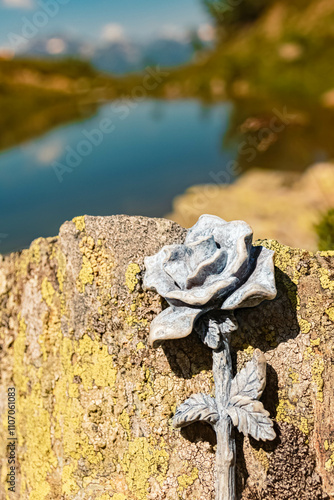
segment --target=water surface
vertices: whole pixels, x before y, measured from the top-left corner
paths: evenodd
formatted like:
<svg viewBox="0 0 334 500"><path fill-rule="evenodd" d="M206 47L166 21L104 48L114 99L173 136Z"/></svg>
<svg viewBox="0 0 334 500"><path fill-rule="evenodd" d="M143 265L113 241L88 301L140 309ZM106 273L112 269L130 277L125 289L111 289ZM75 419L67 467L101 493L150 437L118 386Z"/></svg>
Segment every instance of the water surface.
<svg viewBox="0 0 334 500"><path fill-rule="evenodd" d="M102 215L125 214L161 217L171 210L173 198L193 185L213 182L212 173L222 172L236 155L234 146L222 148L222 140L228 129L232 105L226 104L213 107L204 107L196 101L180 101L174 102L149 101L135 104L127 110L108 104L100 108L95 116L85 121L61 127L41 137L0 154L0 252L5 253L27 247L34 238L58 235L59 226L65 221L79 215ZM92 131L103 128L106 118L112 121L112 131L103 134L92 135ZM65 160L69 152L80 151L73 164ZM55 170L60 171L60 164L73 170L57 176ZM94 139L95 145L87 143L87 134Z"/></svg>

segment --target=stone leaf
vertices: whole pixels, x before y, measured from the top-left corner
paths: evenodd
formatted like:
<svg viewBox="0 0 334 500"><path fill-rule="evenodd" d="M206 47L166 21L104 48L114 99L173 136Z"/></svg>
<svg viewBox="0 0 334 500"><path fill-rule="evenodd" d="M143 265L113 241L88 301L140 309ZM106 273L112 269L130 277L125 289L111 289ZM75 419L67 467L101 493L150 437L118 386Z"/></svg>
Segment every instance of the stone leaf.
<svg viewBox="0 0 334 500"><path fill-rule="evenodd" d="M264 390L266 383L266 360L264 354L258 349L256 349L253 356L253 359L247 363L243 369L236 375L231 384L230 399L230 404L233 406L240 397L248 397L254 400L258 400L261 396Z"/></svg>
<svg viewBox="0 0 334 500"><path fill-rule="evenodd" d="M237 396L233 398L235 403L227 408L227 413L231 418L233 423L245 436L250 435L257 440L273 440L276 436L275 432L273 428L273 423L269 416L269 412L265 410L262 403L245 396Z"/></svg>
<svg viewBox="0 0 334 500"><path fill-rule="evenodd" d="M175 415L173 419L173 424L175 428L181 428L198 421L205 421L213 426L218 421L219 417L215 399L205 394L197 394L192 396L177 408Z"/></svg>
<svg viewBox="0 0 334 500"><path fill-rule="evenodd" d="M210 316L210 313L201 317L195 324L195 330L198 335L203 343L212 349L217 349L221 346L222 340L222 334L228 334L234 332L239 327L232 311L225 314L221 313L218 319Z"/></svg>

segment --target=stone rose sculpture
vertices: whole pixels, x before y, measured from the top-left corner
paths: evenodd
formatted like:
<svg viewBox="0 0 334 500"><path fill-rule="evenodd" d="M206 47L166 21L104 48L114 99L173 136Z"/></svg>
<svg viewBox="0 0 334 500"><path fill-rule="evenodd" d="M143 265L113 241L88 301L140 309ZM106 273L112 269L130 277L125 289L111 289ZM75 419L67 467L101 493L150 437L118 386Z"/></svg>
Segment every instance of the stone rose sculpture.
<svg viewBox="0 0 334 500"><path fill-rule="evenodd" d="M270 440L275 438L273 424L259 399L263 392L266 382L266 359L260 351L256 350L252 360L233 378L230 344L231 333L239 328L232 312L237 308L258 306L263 300L275 299L276 293L274 273L273 252L261 246L254 247L252 243L253 231L244 221L227 222L215 216L203 215L195 225L188 231L184 244L165 246L156 254L145 259L144 289L155 291L165 298L170 306L152 321L150 331L150 344L154 345L163 340L183 338L195 330L203 342L213 350L213 371L215 382L215 399L205 394L198 394L191 397L177 409L173 422L175 427L180 428L200 420L205 421L212 425L217 435L217 465L216 500L235 500L235 445L233 426L257 439Z"/></svg>

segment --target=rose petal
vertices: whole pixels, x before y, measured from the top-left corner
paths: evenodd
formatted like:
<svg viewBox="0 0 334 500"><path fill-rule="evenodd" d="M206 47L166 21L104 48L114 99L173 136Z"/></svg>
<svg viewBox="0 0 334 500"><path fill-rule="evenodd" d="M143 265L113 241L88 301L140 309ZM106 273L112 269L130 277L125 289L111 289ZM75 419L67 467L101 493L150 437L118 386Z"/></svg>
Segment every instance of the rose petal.
<svg viewBox="0 0 334 500"><path fill-rule="evenodd" d="M214 236L217 231L225 225L228 224L224 220L217 216L205 214L200 216L199 220L197 222L193 227L188 230L187 235L185 239L185 244L188 245L204 238L210 236Z"/></svg>
<svg viewBox="0 0 334 500"><path fill-rule="evenodd" d="M165 247L157 253L152 256L146 257L144 261L145 266L146 270L144 276L143 282L143 286L144 290L151 290L156 292L160 295L165 296L172 290L176 288L174 281L171 277L166 274L163 268L163 264L165 261L168 254L166 249L169 247Z"/></svg>
<svg viewBox="0 0 334 500"><path fill-rule="evenodd" d="M253 249L259 253L256 262L254 271L249 276L245 283L239 287L236 291L227 298L222 305L222 309L230 310L242 307L252 307L257 305L264 300L270 300L275 298L277 293L274 274L274 252L264 247L256 247Z"/></svg>
<svg viewBox="0 0 334 500"><path fill-rule="evenodd" d="M193 227L189 229L185 241L185 245L188 245L204 238L211 236L213 236L216 243L223 249L229 251L234 250L237 242L244 241L244 246L246 243L246 251L250 249L253 232L250 226L246 222L237 220L237 221L226 222L226 221L216 216L206 214L201 216L198 221ZM239 243L239 254L242 249ZM234 256L233 254L231 260L234 261Z"/></svg>
<svg viewBox="0 0 334 500"><path fill-rule="evenodd" d="M202 307L210 301L213 302L228 294L232 293L234 289L240 281L237 277L229 277L225 279L218 278L222 275L217 275L217 280L212 285L196 287L185 291L177 289L172 290L165 295L165 298L172 304L178 305L182 304L186 307L188 305L197 307Z"/></svg>
<svg viewBox="0 0 334 500"><path fill-rule="evenodd" d="M241 280L247 270L249 262L250 253L252 246L253 231L249 225L242 221L234 221L226 224L223 231L217 236L217 240L221 247L227 249L228 258L226 266L224 270L224 275L229 275L236 276Z"/></svg>
<svg viewBox="0 0 334 500"><path fill-rule="evenodd" d="M218 249L213 237L212 236L197 243L192 243L187 247L193 249L193 254L190 258L190 261L193 272L188 275L186 282L186 288L189 289L193 287L200 286L205 282L208 276L220 274L225 268L227 260L227 254L225 250Z"/></svg>
<svg viewBox="0 0 334 500"><path fill-rule="evenodd" d="M212 284L218 280L231 276L236 276L241 280L248 268L250 252L252 245L253 232L250 226L243 221L237 221L227 222L215 216L209 215L202 215L194 226L189 230L185 240L185 244L189 244L195 241L199 238L207 237L211 234L214 238L215 242L219 245L221 249L227 251L227 260L222 277L210 274L207 279L207 284Z"/></svg>
<svg viewBox="0 0 334 500"><path fill-rule="evenodd" d="M189 280L194 279L196 287L202 284L205 277L205 275L201 281L197 271L201 271L201 275L206 274L198 268L204 267L207 261L208 265L210 265L212 260L215 261L213 257L216 253L217 258L220 253L214 240L213 236L209 236L188 245L172 245L168 246L169 255L166 254L166 259L163 265L165 271L173 280L178 286L182 290L189 287ZM219 265L217 269L215 264L214 270L221 271L223 266ZM220 261L223 259L217 259Z"/></svg>
<svg viewBox="0 0 334 500"><path fill-rule="evenodd" d="M187 285L190 289L186 290L173 289L166 295L166 299L171 303L188 305L198 307L202 306L208 303L222 299L228 294L232 294L242 281L247 277L251 263L252 233L251 227L241 221L236 221L228 223L218 218L224 224L218 224L221 236L223 234L223 230L229 244L227 248L227 261L226 265L221 262L217 255L217 262L211 262L212 270L208 263L203 263L203 269L198 270L200 279L198 281L203 286L198 286L196 282L194 287L190 288L192 276L188 277ZM202 216L204 222L212 224L211 218L214 216ZM210 273L218 270L218 274L212 274ZM206 278L203 283L204 274L208 274ZM233 234L237 240L233 242ZM223 248L220 252L225 252ZM220 273L218 269L223 269ZM209 269L210 274L206 273Z"/></svg>
<svg viewBox="0 0 334 500"><path fill-rule="evenodd" d="M149 339L150 346L154 346L157 341L183 338L189 335L192 331L195 321L199 316L207 311L207 309L196 309L184 307L169 307L156 316L151 324Z"/></svg>
<svg viewBox="0 0 334 500"><path fill-rule="evenodd" d="M189 275L190 271L188 263L188 258L191 251L184 245L170 245L165 247L166 250L165 259L162 265L163 269L165 275L172 279L175 284L174 289L179 289L183 290L186 286L187 276Z"/></svg>
<svg viewBox="0 0 334 500"><path fill-rule="evenodd" d="M190 271L193 272L197 271L198 266L202 265L205 261L210 260L217 251L217 246L215 242L214 237L212 235L208 237L205 237L187 245L189 250L189 254L188 258Z"/></svg>

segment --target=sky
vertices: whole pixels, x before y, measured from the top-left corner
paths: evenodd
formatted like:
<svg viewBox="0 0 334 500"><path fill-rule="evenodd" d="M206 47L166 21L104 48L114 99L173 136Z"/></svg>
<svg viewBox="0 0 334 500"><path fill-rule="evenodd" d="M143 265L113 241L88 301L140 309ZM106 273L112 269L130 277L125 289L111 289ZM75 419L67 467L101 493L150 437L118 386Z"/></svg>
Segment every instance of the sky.
<svg viewBox="0 0 334 500"><path fill-rule="evenodd" d="M146 39L155 37L162 34L168 34L176 38L189 29L207 25L209 20L200 0L32 0L0 0L0 46L15 49L35 38L65 34L92 42L108 41L124 37L134 39Z"/></svg>

